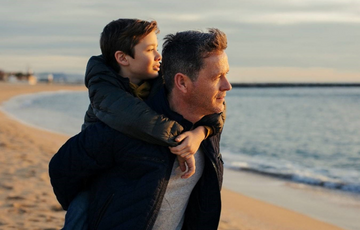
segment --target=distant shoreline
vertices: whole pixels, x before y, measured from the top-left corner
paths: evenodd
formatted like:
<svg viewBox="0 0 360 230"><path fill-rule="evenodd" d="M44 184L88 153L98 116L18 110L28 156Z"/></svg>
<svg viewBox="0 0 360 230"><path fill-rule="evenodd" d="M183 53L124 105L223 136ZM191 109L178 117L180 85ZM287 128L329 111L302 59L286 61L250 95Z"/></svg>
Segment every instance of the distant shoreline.
<svg viewBox="0 0 360 230"><path fill-rule="evenodd" d="M274 88L293 87L360 87L360 83L231 83L232 87L247 88Z"/></svg>

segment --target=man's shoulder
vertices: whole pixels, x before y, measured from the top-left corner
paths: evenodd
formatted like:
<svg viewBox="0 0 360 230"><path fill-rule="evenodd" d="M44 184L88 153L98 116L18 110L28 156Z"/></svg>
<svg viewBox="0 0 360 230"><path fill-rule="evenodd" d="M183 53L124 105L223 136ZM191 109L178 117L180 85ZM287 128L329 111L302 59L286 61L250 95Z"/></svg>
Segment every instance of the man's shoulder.
<svg viewBox="0 0 360 230"><path fill-rule="evenodd" d="M92 123L79 133L79 136L88 140L89 141L95 141L99 140L106 141L110 141L116 138L120 138L125 135L102 122L101 121L97 121L97 122Z"/></svg>
<svg viewBox="0 0 360 230"><path fill-rule="evenodd" d="M147 145L147 143L135 138L130 137L121 132L117 130L112 128L104 123L100 121L91 124L84 129L79 135L80 135L87 140L85 141L92 142L102 144L106 143L110 144L113 143L114 145L130 143L136 143L140 145Z"/></svg>
<svg viewBox="0 0 360 230"><path fill-rule="evenodd" d="M221 133L219 133L214 135L210 137L209 137L203 141L204 146L209 150L210 149L216 153L220 151L220 143Z"/></svg>

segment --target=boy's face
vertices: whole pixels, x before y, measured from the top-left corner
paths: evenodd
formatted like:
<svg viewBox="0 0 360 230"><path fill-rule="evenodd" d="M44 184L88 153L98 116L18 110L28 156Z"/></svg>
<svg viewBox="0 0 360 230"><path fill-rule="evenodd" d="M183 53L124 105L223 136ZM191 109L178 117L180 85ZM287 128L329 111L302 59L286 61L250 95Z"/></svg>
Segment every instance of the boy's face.
<svg viewBox="0 0 360 230"><path fill-rule="evenodd" d="M153 31L146 36L142 39L140 41L134 48L134 58L127 55L127 59L129 63L129 67L128 71L129 77L133 83L137 83L141 81L141 80L145 80L154 78L158 76L158 72L160 69L161 54L157 50L158 45L156 33Z"/></svg>

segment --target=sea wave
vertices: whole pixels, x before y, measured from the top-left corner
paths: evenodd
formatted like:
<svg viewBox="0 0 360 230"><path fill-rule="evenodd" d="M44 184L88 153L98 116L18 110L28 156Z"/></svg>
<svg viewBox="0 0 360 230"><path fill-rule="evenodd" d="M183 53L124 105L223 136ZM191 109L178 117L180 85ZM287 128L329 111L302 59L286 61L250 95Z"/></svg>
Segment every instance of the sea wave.
<svg viewBox="0 0 360 230"><path fill-rule="evenodd" d="M279 167L273 166L277 163L270 164L266 164L250 162L242 161L232 161L224 157L225 166L230 169L244 171L259 174L266 176L274 177L299 183L302 183L310 185L324 187L324 188L340 190L348 192L356 193L360 194L360 183L356 182L340 180L341 179L332 178L328 176L314 173L309 170L304 170L285 168L279 165Z"/></svg>

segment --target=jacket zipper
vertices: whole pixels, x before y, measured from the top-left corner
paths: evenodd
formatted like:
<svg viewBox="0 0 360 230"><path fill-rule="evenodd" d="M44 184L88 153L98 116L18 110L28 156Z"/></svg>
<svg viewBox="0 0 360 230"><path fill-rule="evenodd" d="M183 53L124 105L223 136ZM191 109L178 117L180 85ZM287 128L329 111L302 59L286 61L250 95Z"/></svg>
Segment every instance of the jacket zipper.
<svg viewBox="0 0 360 230"><path fill-rule="evenodd" d="M222 155L223 154L219 153L218 158L222 163L223 165L224 163L224 162L222 158Z"/></svg>

